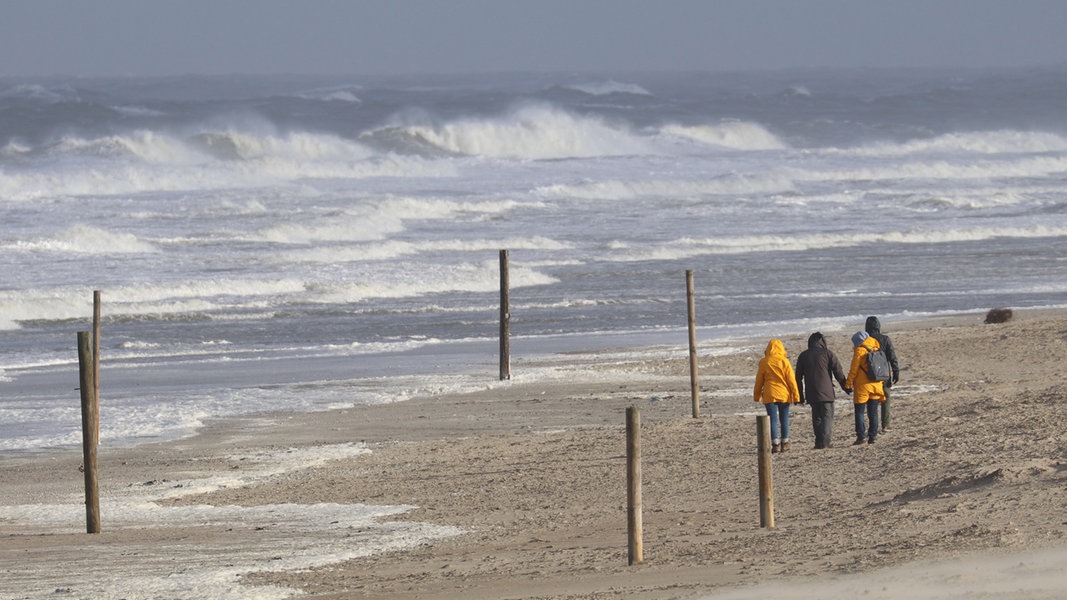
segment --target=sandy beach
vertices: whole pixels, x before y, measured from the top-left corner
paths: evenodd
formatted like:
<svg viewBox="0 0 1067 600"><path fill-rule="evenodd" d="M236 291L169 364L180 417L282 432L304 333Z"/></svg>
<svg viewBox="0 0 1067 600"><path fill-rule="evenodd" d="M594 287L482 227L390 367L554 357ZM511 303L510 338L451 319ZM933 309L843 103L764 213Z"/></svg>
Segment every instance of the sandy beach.
<svg viewBox="0 0 1067 600"><path fill-rule="evenodd" d="M629 362L606 355L561 357L609 376L589 382L564 378L489 385L481 392L310 414L279 414L215 423L193 439L100 450L103 533L85 535L80 450L0 459L0 572L0 598L437 598L833 598L1055 598L1067 587L1067 518L1064 514L1067 438L1059 425L1067 392L1060 363L1067 352L1067 311L1017 311L1008 323L987 325L980 313L883 325L902 361L901 383L893 389L893 427L873 446L854 446L852 405L839 391L833 449L814 450L809 408L794 409L791 452L773 457L776 528L760 528L752 382L766 339L751 340L729 355L699 355L701 418L692 417L685 341L661 359ZM627 565L625 411L631 405L642 409L644 564ZM850 331L823 331L831 348L848 365ZM373 534L386 529L413 540L409 545L375 548ZM805 346L806 333L783 338L792 362ZM521 356L511 370L522 373Z"/></svg>

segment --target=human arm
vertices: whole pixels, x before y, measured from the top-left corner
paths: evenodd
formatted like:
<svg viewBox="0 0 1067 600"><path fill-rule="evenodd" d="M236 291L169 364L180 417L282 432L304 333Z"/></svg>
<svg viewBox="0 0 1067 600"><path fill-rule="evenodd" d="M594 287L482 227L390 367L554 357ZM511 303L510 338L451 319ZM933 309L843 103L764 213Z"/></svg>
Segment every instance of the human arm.
<svg viewBox="0 0 1067 600"><path fill-rule="evenodd" d="M844 385L847 391L854 389L856 381L861 371L866 353L866 349L861 346L858 346L853 349L853 354L848 374Z"/></svg>
<svg viewBox="0 0 1067 600"><path fill-rule="evenodd" d="M785 382L788 389L789 401L793 403L802 403L802 396L800 390L800 386L796 375L792 366L788 360L783 360L784 365L784 369L786 372Z"/></svg>
<svg viewBox="0 0 1067 600"><path fill-rule="evenodd" d="M884 348L886 355L891 367L892 375L891 380L893 385L899 381L899 373L900 371L897 358L894 347L891 340L888 336L885 336L885 340Z"/></svg>
<svg viewBox="0 0 1067 600"><path fill-rule="evenodd" d="M754 386L753 395L754 402L760 402L761 400L763 386L766 375L765 368L765 361L760 360Z"/></svg>
<svg viewBox="0 0 1067 600"><path fill-rule="evenodd" d="M837 354L830 352L829 369L831 376L836 380L843 390L847 390L849 387L846 383L846 378L841 363L836 355Z"/></svg>

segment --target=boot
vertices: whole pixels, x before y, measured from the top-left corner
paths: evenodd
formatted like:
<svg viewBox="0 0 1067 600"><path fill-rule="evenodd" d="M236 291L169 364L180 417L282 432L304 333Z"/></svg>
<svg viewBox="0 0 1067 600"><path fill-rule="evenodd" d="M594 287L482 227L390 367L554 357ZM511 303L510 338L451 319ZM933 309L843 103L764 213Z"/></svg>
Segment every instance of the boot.
<svg viewBox="0 0 1067 600"><path fill-rule="evenodd" d="M784 453L785 452L789 451L790 447L790 442L787 440L783 440L781 444L781 449L780 451Z"/></svg>
<svg viewBox="0 0 1067 600"><path fill-rule="evenodd" d="M771 451L773 455L774 454L778 453L781 451L781 447L779 443L774 443L773 442Z"/></svg>

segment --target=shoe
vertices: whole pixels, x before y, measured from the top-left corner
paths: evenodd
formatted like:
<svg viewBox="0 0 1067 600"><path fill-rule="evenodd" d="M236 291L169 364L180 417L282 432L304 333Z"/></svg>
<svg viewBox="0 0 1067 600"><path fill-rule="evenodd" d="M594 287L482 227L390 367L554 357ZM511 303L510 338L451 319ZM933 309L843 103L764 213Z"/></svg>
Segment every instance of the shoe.
<svg viewBox="0 0 1067 600"><path fill-rule="evenodd" d="M782 442L780 450L782 453L789 451L790 447L790 443L788 442Z"/></svg>
<svg viewBox="0 0 1067 600"><path fill-rule="evenodd" d="M867 442L870 446L871 445L875 444L875 438L872 438L867 441Z"/></svg>
<svg viewBox="0 0 1067 600"><path fill-rule="evenodd" d="M826 449L829 449L834 447L832 443L831 442L827 442L825 446Z"/></svg>
<svg viewBox="0 0 1067 600"><path fill-rule="evenodd" d="M853 446L855 446L862 445L866 443L865 439L859 436L853 444Z"/></svg>
<svg viewBox="0 0 1067 600"><path fill-rule="evenodd" d="M780 445L778 444L773 444L771 450L772 454L781 452L780 451Z"/></svg>

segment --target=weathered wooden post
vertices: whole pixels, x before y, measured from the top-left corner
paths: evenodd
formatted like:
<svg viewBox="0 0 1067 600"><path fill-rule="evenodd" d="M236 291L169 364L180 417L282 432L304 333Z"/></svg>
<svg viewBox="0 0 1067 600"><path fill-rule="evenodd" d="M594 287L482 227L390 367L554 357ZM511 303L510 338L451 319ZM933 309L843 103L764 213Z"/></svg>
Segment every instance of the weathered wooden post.
<svg viewBox="0 0 1067 600"><path fill-rule="evenodd" d="M97 464L97 453L98 439L97 432L98 408L94 388L90 333L82 331L77 333L79 360L79 379L82 414L83 460L86 500L86 511L87 533L93 534L101 532Z"/></svg>
<svg viewBox="0 0 1067 600"><path fill-rule="evenodd" d="M637 407L632 406L627 409L626 418L627 446L627 489L629 557L628 565L643 563L642 519L640 438L640 412Z"/></svg>
<svg viewBox="0 0 1067 600"><path fill-rule="evenodd" d="M688 316L689 350L690 375L691 383L692 414L693 418L699 418L700 414L699 407L699 391L697 369L697 352L695 322L695 308L693 270L686 270L686 277Z"/></svg>
<svg viewBox="0 0 1067 600"><path fill-rule="evenodd" d="M101 292L97 290L94 294L93 327L92 347L94 396L97 407L95 421L95 427L97 442L99 439L99 406L100 374L100 346L101 324Z"/></svg>
<svg viewBox="0 0 1067 600"><path fill-rule="evenodd" d="M509 344L510 326L510 308L508 250L502 249L499 254L500 268L500 351L499 380L510 380L510 348Z"/></svg>
<svg viewBox="0 0 1067 600"><path fill-rule="evenodd" d="M766 528L774 528L773 487L771 452L770 419L769 415L759 415L757 419L758 459L760 506L760 526Z"/></svg>

